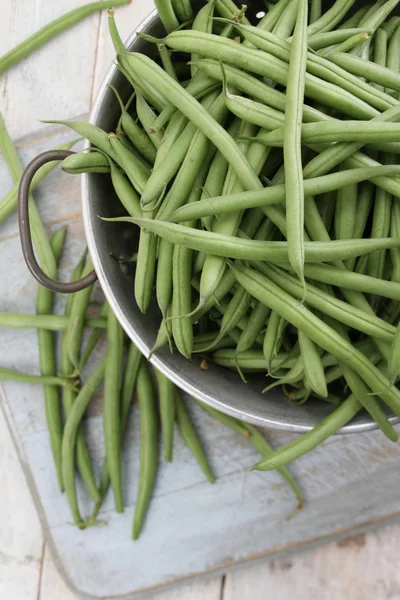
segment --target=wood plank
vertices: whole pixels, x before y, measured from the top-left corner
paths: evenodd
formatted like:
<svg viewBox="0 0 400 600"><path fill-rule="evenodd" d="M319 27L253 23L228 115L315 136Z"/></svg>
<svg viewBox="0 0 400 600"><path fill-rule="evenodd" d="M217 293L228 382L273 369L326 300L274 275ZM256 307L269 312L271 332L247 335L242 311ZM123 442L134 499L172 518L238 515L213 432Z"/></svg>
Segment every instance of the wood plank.
<svg viewBox="0 0 400 600"><path fill-rule="evenodd" d="M43 544L41 525L24 476L11 435L8 429L3 413L0 408L0 528L1 536L0 559L0 598L16 600L36 600L39 581ZM0 396L4 392L0 386Z"/></svg>
<svg viewBox="0 0 400 600"><path fill-rule="evenodd" d="M115 14L116 21L121 37L124 41L130 36L132 32L147 16L154 8L154 0L132 0L130 5L117 8ZM101 16L100 31L93 86L94 93L93 99L103 80L115 57L115 53L108 30L107 14L103 13Z"/></svg>
<svg viewBox="0 0 400 600"><path fill-rule="evenodd" d="M96 13L61 35L27 58L0 78L0 107L12 138L19 138L44 127L38 119L67 119L89 111L100 18L100 13ZM1 2L2 15L0 21L0 55L11 49L41 27L74 8L87 4L87 0L38 0L31 2L23 0Z"/></svg>
<svg viewBox="0 0 400 600"><path fill-rule="evenodd" d="M46 546L40 589L38 600L78 600L78 596L65 582L58 571L47 546ZM220 600L222 577L204 581L200 581L187 585L183 585L165 592L155 594L151 596L152 600Z"/></svg>
<svg viewBox="0 0 400 600"><path fill-rule="evenodd" d="M299 554L276 559L235 571L227 575L223 596L223 600L264 600L268 598L275 600L286 600L290 599L303 600L387 600L400 598L400 573L398 567L398 559L400 551L400 526L396 525L368 534L362 534Z"/></svg>

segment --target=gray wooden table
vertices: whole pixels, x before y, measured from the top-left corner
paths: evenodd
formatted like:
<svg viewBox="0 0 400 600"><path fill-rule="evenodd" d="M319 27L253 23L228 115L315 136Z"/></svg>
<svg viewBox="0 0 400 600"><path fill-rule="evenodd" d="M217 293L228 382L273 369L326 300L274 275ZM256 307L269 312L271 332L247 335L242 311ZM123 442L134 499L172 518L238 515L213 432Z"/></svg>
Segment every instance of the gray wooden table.
<svg viewBox="0 0 400 600"><path fill-rule="evenodd" d="M306 553L289 556L289 552L393 522L399 514L399 448L386 442L379 432L351 437L335 437L311 455L300 460L292 468L305 490L307 506L292 522L285 518L296 502L277 474L246 473L245 468L257 458L249 446L202 415L194 415L210 452L210 459L220 480L213 486L206 484L185 449L178 444L174 464L163 465L150 515L141 541L133 545L129 536L137 473L135 417L125 457L128 508L124 516L116 518L107 502L102 515L109 525L81 533L68 524L69 517L65 499L58 494L50 460L40 389L9 383L0 387L0 400L44 527L45 539L4 418L0 413L0 556L0 598L58 600L77 598L55 571L54 563L77 589L96 597L113 597L199 576L203 573L217 576L206 582L197 582L160 594L156 598L247 600L270 597L275 599L400 598L400 579L397 567L399 526L391 526L375 534L362 534ZM37 117L73 117L88 110L99 81L113 57L105 29L105 19L96 15L37 53L1 79L0 106L13 137L23 139L19 145L24 161L67 138L66 130L39 128ZM62 223L68 223L69 246L64 261L64 273L84 245L79 210L78 180L56 172L35 195L50 233ZM36 286L22 262L14 216L0 227L0 310L34 311ZM43 24L84 1L62 0L57 3L5 0L0 25L0 54ZM38 372L35 332L0 331L0 365ZM137 0L119 12L124 36L152 8L151 3ZM93 411L86 429L98 465L101 457L99 416ZM3 162L0 167L0 189L5 193L11 184ZM268 435L275 446L286 442L292 437L272 432ZM230 567L244 561L258 563L231 573ZM265 558L285 553L285 557L266 562Z"/></svg>

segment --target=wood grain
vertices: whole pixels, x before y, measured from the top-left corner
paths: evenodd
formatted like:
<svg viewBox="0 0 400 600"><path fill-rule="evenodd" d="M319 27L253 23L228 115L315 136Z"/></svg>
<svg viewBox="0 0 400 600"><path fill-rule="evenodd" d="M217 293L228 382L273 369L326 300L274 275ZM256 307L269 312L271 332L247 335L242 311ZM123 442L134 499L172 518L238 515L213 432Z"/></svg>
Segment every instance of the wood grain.
<svg viewBox="0 0 400 600"><path fill-rule="evenodd" d="M40 568L44 541L39 519L27 486L11 436L5 421L4 416L0 408L0 560L0 598L4 599L9 598L15 600L36 600L40 576ZM0 394L4 393L0 386Z"/></svg>
<svg viewBox="0 0 400 600"><path fill-rule="evenodd" d="M400 578L397 565L400 552L400 524L309 551L267 561L213 579L181 586L153 596L156 600L287 600L400 600ZM73 118L88 111L98 88L114 56L107 32L107 19L105 13L92 16L27 59L0 79L0 109L4 114L11 135L15 138L27 136L19 145L25 163L40 149L62 141L60 131L43 142L48 130L38 122L38 118ZM332 530L341 526L340 515L347 514L350 522L362 522L363 514L383 515L400 509L396 468L400 456L398 447L389 448L378 433L351 439L335 438L294 467L306 491L311 511L289 526L300 528L304 539L312 529L316 516L320 514L325 528ZM77 595L66 586L45 546L39 520L12 439L0 409L0 599L25 600L77 600ZM278 523L275 528L266 527L267 519L255 519L246 526L240 522L240 511L231 514L225 528L233 533L232 550L240 550L244 540L259 535L259 544L270 537L278 542L290 538L282 514L288 512L293 500L290 493L282 492L282 485L275 474L268 474L261 485L250 484L244 475L234 484L240 492L238 499L231 490L224 501L224 483L211 489L213 495L205 526L196 530L196 536L203 540L205 560L211 555L220 538L205 535L213 521L223 524L224 516L236 501L240 507L249 494L254 517L259 507L271 506L268 518ZM0 24L0 55L43 25L89 0L3 0ZM35 285L22 266L15 216L0 227L0 246L7 268L0 270L0 287L9 291L1 296L0 309L14 309L17 297L19 310L33 311ZM57 220L69 220L70 256L77 256L83 243L82 224L77 214L78 180L62 175L57 170L37 193L43 220L50 222L49 231L54 230L55 213L46 200L53 198L58 204ZM34 407L40 407L42 400L40 390L9 384L0 388L1 399L22 403L18 430L43 444L47 443L43 418L33 418ZM37 368L34 332L19 335L2 329L0 341L0 363L33 371ZM231 462L245 468L254 458L249 449L234 442L226 451L223 431L213 430L207 422L202 434L217 450L211 458L218 473L227 470ZM131 4L116 11L116 20L124 39L153 7L153 0L134 0ZM191 468L190 456L178 448L178 460L182 460L177 475L162 473L161 484L166 485L172 507L180 496L171 494L177 481L182 486L196 483L199 472ZM65 502L54 485L48 495L55 516L65 514ZM169 512L156 509L153 525L149 520L145 534L156 535ZM11 181L2 164L0 171L0 196L10 188ZM189 552L194 540L182 538L182 555ZM190 525L191 512L183 503L178 510ZM274 444L286 442L285 435L272 434ZM180 533L179 528L169 530L170 543ZM172 545L166 540L164 552L167 557ZM194 488L192 499L204 497ZM92 444L97 445L95 428L91 435ZM32 452L29 461L41 456ZM150 557L147 567L151 572L153 565ZM61 275L66 276L67 260ZM105 514L112 512L106 503ZM138 546L129 545L130 553ZM391 466L382 476L386 464ZM39 138L31 133L41 131ZM69 528L72 537L77 533Z"/></svg>

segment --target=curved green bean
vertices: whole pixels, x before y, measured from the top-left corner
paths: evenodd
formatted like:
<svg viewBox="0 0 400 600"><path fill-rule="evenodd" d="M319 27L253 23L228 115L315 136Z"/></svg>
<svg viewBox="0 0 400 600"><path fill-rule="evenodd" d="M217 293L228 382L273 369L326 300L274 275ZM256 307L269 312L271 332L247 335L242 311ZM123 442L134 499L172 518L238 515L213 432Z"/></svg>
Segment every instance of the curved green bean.
<svg viewBox="0 0 400 600"><path fill-rule="evenodd" d="M158 428L156 407L152 384L148 369L144 361L142 361L138 374L136 388L139 407L140 421L140 466L139 485L138 489L134 515L132 536L134 540L138 539L146 514L156 478L158 461L158 449L157 432Z"/></svg>
<svg viewBox="0 0 400 600"><path fill-rule="evenodd" d="M352 394L337 408L327 417L310 431L295 440L283 448L275 452L255 465L249 470L272 470L293 461L309 452L339 430L350 421L361 410L362 406L356 397Z"/></svg>
<svg viewBox="0 0 400 600"><path fill-rule="evenodd" d="M101 382L104 376L106 361L105 356L98 364L83 386L70 408L64 428L62 443L62 474L67 498L75 524L80 528L84 528L87 524L83 519L80 513L76 493L76 487L74 470L75 460L75 449L77 442L81 422L87 407L94 393Z"/></svg>
<svg viewBox="0 0 400 600"><path fill-rule="evenodd" d="M110 310L108 313L107 324L107 331L108 345L104 377L104 402L103 423L107 465L114 496L114 502L117 512L123 512L124 506L122 492L121 441L122 436L121 427L121 415L120 396L123 343L124 343L124 333L114 313Z"/></svg>
<svg viewBox="0 0 400 600"><path fill-rule="evenodd" d="M286 93L287 100L285 113L284 134L284 163L286 187L286 193L285 197L286 207L288 255L289 261L300 280L304 282L304 190L301 151L301 125L303 118L303 110L307 53L307 36L308 0L298 0L297 18L291 48Z"/></svg>

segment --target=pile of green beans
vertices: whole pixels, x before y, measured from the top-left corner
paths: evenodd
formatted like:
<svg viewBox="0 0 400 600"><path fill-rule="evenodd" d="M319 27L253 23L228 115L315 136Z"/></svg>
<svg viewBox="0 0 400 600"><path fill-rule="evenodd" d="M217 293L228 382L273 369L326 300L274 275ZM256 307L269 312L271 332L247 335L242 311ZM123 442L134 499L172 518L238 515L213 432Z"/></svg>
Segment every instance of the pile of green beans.
<svg viewBox="0 0 400 600"><path fill-rule="evenodd" d="M399 168L397 156L400 152L400 28L398 19L391 19L399 0L380 1L373 8L350 15L352 0L338 0L323 14L319 1L278 0L258 22L229 0L205 3L194 17L187 1L177 11L174 2L159 0L157 6L167 34L162 40L139 34L149 44L157 44L159 59L152 60L145 54L127 52L119 35L113 11L109 11L109 24L118 67L132 86L136 99L127 109L117 92L121 116L115 131L105 132L85 123L68 123L73 129L92 143L92 153L66 159L62 167L69 172L110 172L117 196L129 215L109 220L127 221L140 227L134 287L135 300L141 311L146 312L154 296L160 310L160 329L153 353L165 343L190 359L235 369L244 381L256 371L265 373L267 395L278 386L293 404L315 401L331 403L333 410L322 430L331 434L364 409L391 441L398 439L389 415L400 416L400 393L395 385L400 373L400 273ZM321 427L305 437L309 448L320 442ZM274 468L274 454L256 468ZM349 397L352 410L342 410ZM191 69L181 69L185 60Z"/></svg>

